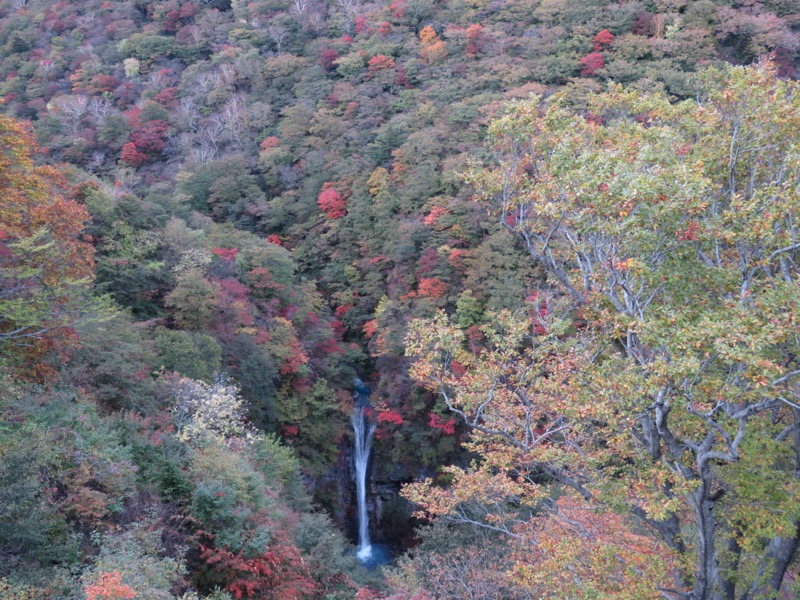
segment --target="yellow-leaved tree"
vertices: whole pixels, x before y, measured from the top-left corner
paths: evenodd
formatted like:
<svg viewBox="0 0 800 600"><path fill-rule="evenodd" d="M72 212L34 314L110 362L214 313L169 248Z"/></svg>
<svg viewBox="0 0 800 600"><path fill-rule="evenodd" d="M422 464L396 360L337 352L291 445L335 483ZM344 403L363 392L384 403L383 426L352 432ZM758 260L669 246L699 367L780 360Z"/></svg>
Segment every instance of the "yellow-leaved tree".
<svg viewBox="0 0 800 600"><path fill-rule="evenodd" d="M72 326L87 313L90 303L88 294L94 273L93 246L82 234L89 217L85 207L64 196L65 180L55 168L35 165L33 155L36 145L30 132L21 124L7 117L0 116L0 359L6 359L32 376L42 375L46 369L41 359L49 352L63 350L73 345L76 339Z"/></svg>
<svg viewBox="0 0 800 600"><path fill-rule="evenodd" d="M770 64L707 71L700 79L696 99L675 103L658 94L643 94L616 86L591 100L590 114L576 114L555 97L545 103L535 99L514 103L489 128L489 147L495 158L472 167L467 177L481 199L548 275L526 314L498 314L483 329L486 341L477 345L443 315L411 325L406 351L414 360L413 377L436 392L471 428L469 447L478 457L470 469L450 468L448 487L428 481L410 486L407 492L426 515L470 523L507 534L514 558L508 576L535 598L634 598L749 599L773 597L790 586L786 573L796 563L800 538L800 197L800 85L778 78Z"/></svg>

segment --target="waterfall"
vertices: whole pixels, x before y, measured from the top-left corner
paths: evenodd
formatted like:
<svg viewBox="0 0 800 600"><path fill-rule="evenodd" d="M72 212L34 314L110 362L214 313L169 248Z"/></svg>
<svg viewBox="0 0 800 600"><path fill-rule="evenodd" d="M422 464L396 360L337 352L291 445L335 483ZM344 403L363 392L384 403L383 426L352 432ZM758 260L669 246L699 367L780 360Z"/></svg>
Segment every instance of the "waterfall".
<svg viewBox="0 0 800 600"><path fill-rule="evenodd" d="M354 458L356 479L359 531L359 549L357 555L362 562L370 560L372 552L369 535L367 502L366 495L366 484L367 470L372 440L375 430L375 426L369 423L365 412L368 406L368 400L364 403L361 396L357 391L358 401L352 419L355 436L355 453Z"/></svg>

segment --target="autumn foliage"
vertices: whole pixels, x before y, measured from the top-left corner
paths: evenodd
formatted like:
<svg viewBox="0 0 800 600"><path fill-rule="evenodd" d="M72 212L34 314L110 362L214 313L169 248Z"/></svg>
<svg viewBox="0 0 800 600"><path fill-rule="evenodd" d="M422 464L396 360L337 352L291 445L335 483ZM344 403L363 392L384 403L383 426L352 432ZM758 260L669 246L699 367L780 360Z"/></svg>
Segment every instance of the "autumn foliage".
<svg viewBox="0 0 800 600"><path fill-rule="evenodd" d="M455 432L455 421L452 417L446 420L442 419L437 413L431 413L428 424L431 427L435 429L440 430L446 435L453 435Z"/></svg>
<svg viewBox="0 0 800 600"><path fill-rule="evenodd" d="M427 61L432 63L443 59L447 53L444 43L434 29L428 25L419 32L419 37L422 47L421 56Z"/></svg>
<svg viewBox="0 0 800 600"><path fill-rule="evenodd" d="M131 143L133 143L138 151L143 153L149 157L154 157L163 150L166 142L165 137L168 127L168 123L158 120L153 120L135 129L131 134Z"/></svg>
<svg viewBox="0 0 800 600"><path fill-rule="evenodd" d="M519 529L520 539L512 552L517 562L511 573L512 579L535 596L541 598L589 598L596 597L635 600L654 596L659 588L668 589L671 584L669 574L674 566L668 550L644 532L636 532L635 527L622 516L600 508L568 494L552 504L547 516Z"/></svg>
<svg viewBox="0 0 800 600"><path fill-rule="evenodd" d="M136 594L130 586L122 583L120 572L114 572L112 573L101 573L97 582L87 586L85 591L87 600L125 600L135 598Z"/></svg>
<svg viewBox="0 0 800 600"><path fill-rule="evenodd" d="M334 188L332 183L326 182L323 186L322 190L319 195L317 201L320 208L328 219L335 220L343 217L346 213L346 203L344 197Z"/></svg>
<svg viewBox="0 0 800 600"><path fill-rule="evenodd" d="M133 142L128 142L123 145L120 157L121 161L132 167L137 168L143 165L147 160L147 155L139 151Z"/></svg>
<svg viewBox="0 0 800 600"><path fill-rule="evenodd" d="M601 52L609 47L614 41L615 37L612 33L605 29L603 29L595 35L592 39L594 52Z"/></svg>
<svg viewBox="0 0 800 600"><path fill-rule="evenodd" d="M93 246L81 235L90 217L85 207L65 197L65 181L55 168L34 165L33 155L36 145L30 132L21 125L5 117L0 117L0 235L0 342L0 350L20 352L32 360L39 360L47 350L63 350L77 342L69 328L80 316L81 293L94 276Z"/></svg>
<svg viewBox="0 0 800 600"><path fill-rule="evenodd" d="M603 55L598 52L593 52L580 59L581 71L581 75L586 76L593 76L599 70L604 68L605 64Z"/></svg>
<svg viewBox="0 0 800 600"><path fill-rule="evenodd" d="M419 293L421 296L425 296L437 299L443 297L447 292L447 284L441 280L435 277L428 278L421 278L419 284Z"/></svg>
<svg viewBox="0 0 800 600"><path fill-rule="evenodd" d="M316 585L309 575L297 548L285 541L276 540L263 552L255 556L248 556L245 551L233 552L211 546L201 546L201 558L210 570L209 577L212 581L224 582L226 588L236 599L303 600L315 597Z"/></svg>
<svg viewBox="0 0 800 600"><path fill-rule="evenodd" d="M473 24L467 27L465 34L467 42L465 50L467 54L470 58L476 58L481 50L481 43L484 36L484 28L479 24Z"/></svg>
<svg viewBox="0 0 800 600"><path fill-rule="evenodd" d="M390 57L382 55L375 55L369 59L368 64L368 70L372 72L387 69L393 69L395 66L395 61Z"/></svg>
<svg viewBox="0 0 800 600"><path fill-rule="evenodd" d="M0 5L0 112L31 124L0 122L0 596L24 600L76 596L115 571L140 599L292 596L291 581L311 597L397 600L575 598L789 598L797 565L798 365L797 88L800 10L795 0L611 0L487 1L227 0L8 0ZM392 484L413 481L404 498L370 502L382 538L410 554L382 572L363 573L343 535L352 517L348 456L353 375L370 380L374 410L373 476ZM752 64L768 54L776 64L758 70L720 66ZM169 388L176 381L197 392L197 403ZM412 532L411 511L431 522Z"/></svg>
<svg viewBox="0 0 800 600"><path fill-rule="evenodd" d="M403 419L401 415L396 411L392 409L387 410L378 412L377 417L377 421L380 423L388 423L396 425L403 425Z"/></svg>
<svg viewBox="0 0 800 600"><path fill-rule="evenodd" d="M469 448L481 458L468 467L443 467L447 482L429 480L407 486L406 495L421 506L419 516L486 528L519 542L510 575L531 597L582 598L716 597L717 590L749 589L745 597L769 597L782 588L796 550L784 541L799 529L795 505L799 483L789 472L797 463L780 459L798 450L784 433L796 425L795 402L784 397L784 385L797 378L796 292L798 233L792 226L798 211L796 184L774 194L774 178L800 179L791 139L800 122L795 84L778 78L773 64L708 72L704 80L707 101L672 104L664 96L642 94L615 87L591 100L592 121L556 103L522 102L490 126L492 150L503 155L499 162L467 174L498 220L547 273L552 285L528 295L526 311L486 314L478 346L462 318L449 318L444 312L411 324L405 346L416 382L438 392L445 406L470 428ZM764 481L778 477L793 490L785 494ZM650 171L653 147L659 146L659 174ZM740 569L743 560L760 565L760 575ZM685 531L700 532L690 542Z"/></svg>

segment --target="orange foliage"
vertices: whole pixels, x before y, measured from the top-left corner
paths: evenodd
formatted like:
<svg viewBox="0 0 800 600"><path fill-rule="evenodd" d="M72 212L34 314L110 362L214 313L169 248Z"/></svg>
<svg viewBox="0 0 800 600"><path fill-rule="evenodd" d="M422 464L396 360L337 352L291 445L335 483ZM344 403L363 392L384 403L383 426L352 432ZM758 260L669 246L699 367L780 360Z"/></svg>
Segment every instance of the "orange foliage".
<svg viewBox="0 0 800 600"><path fill-rule="evenodd" d="M147 161L147 156L138 150L136 146L133 142L128 142L123 145L121 153L120 160L129 166L134 168L138 168Z"/></svg>
<svg viewBox="0 0 800 600"><path fill-rule="evenodd" d="M466 266L464 262L465 258L469 255L468 251L464 249L453 249L448 256L448 261L453 268L457 270L462 272L466 270Z"/></svg>
<svg viewBox="0 0 800 600"><path fill-rule="evenodd" d="M395 67L395 62L393 58L384 55L378 54L369 59L368 64L368 70L372 72L385 69L391 69Z"/></svg>
<svg viewBox="0 0 800 600"><path fill-rule="evenodd" d="M308 357L302 348L299 341L293 338L290 343L290 350L287 357L285 359L281 364L279 370L282 376L292 373L298 373L301 367L308 363Z"/></svg>
<svg viewBox="0 0 800 600"><path fill-rule="evenodd" d="M438 299L444 296L447 292L447 284L438 278L434 277L430 278L422 278L419 283L418 290L419 295Z"/></svg>
<svg viewBox="0 0 800 600"><path fill-rule="evenodd" d="M428 46L439 40L438 35L435 31L431 26L426 26L420 31L419 36L423 46Z"/></svg>
<svg viewBox="0 0 800 600"><path fill-rule="evenodd" d="M676 236L678 240L683 241L694 241L698 239L698 235L700 230L700 224L695 220L691 220L685 230L676 232Z"/></svg>
<svg viewBox="0 0 800 600"><path fill-rule="evenodd" d="M473 24L468 26L466 30L466 36L467 40L473 41L477 39L481 35L483 31L483 27L479 24Z"/></svg>
<svg viewBox="0 0 800 600"><path fill-rule="evenodd" d="M449 213L448 209L438 206L434 206L431 210L429 214L423 219L423 223L427 226L437 228L438 222L441 218Z"/></svg>
<svg viewBox="0 0 800 600"><path fill-rule="evenodd" d="M377 331L377 321L373 319L367 322L363 325L362 329L365 335L368 339L372 338Z"/></svg>
<svg viewBox="0 0 800 600"><path fill-rule="evenodd" d="M673 566L670 552L654 538L635 531L625 518L615 513L601 510L589 503L573 496L563 496L541 517L525 523L517 532L520 537L513 553L515 565L511 573L513 579L538 598L582 598L635 599L660 597L659 588L674 588L674 583L669 578Z"/></svg>
<svg viewBox="0 0 800 600"><path fill-rule="evenodd" d="M480 50L480 42L483 32L483 27L479 24L471 24L466 30L467 45L465 50L469 58L476 58Z"/></svg>
<svg viewBox="0 0 800 600"><path fill-rule="evenodd" d="M75 201L63 197L64 181L60 173L51 167L35 166L32 155L37 149L33 136L24 126L8 118L0 116L0 274L0 289L5 290L0 297L0 340L24 341L20 350L27 358L29 372L34 371L42 354L51 349L62 350L77 342L69 327L76 317L77 309L75 295L76 282L90 280L94 273L93 246L80 236L89 218L87 210Z"/></svg>
<svg viewBox="0 0 800 600"><path fill-rule="evenodd" d="M447 53L444 43L432 27L426 26L419 32L419 37L423 48L421 54L424 59L429 63L436 62L444 58Z"/></svg>
<svg viewBox="0 0 800 600"><path fill-rule="evenodd" d="M135 597L136 595L133 589L129 586L121 583L121 574L117 571L110 573L102 573L97 583L88 585L85 591L88 600L127 600Z"/></svg>
<svg viewBox="0 0 800 600"><path fill-rule="evenodd" d="M279 146L280 142L279 138L275 136L271 136L264 139L260 145L261 150L265 150Z"/></svg>

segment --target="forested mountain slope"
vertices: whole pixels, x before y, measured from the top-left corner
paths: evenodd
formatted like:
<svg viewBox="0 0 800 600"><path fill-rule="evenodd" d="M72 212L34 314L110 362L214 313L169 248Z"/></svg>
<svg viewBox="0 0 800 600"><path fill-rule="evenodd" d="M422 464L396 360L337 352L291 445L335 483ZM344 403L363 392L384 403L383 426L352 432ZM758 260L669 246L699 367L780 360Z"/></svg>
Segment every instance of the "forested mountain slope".
<svg viewBox="0 0 800 600"><path fill-rule="evenodd" d="M435 476L407 492L435 520L390 586L399 597L452 596L450 577L462 567L480 575L469 579L475 597L545 597L534 570L554 574L572 559L545 565L531 558L530 546L558 539L557 524L519 518L520 507L569 511L589 510L559 487L618 511L575 526L589 537L628 539L617 558L662 591L576 576L555 584L552 597L636 597L694 589L697 597L756 597L777 571L774 545L796 525L796 481L790 444L797 436L791 390L762 397L743 384L795 387L796 242L794 88L780 87L796 75L800 3L657 0L644 2L396 0L390 4L350 1L8 1L0 3L0 104L4 153L0 223L0 341L3 365L2 493L14 509L0 518L0 574L18 597L102 597L91 585L117 586L116 597L223 593L252 597L349 597L384 589L363 572L325 518L311 510L307 493L344 523L353 510L343 507L353 376L369 379L376 425L375 475L393 484ZM690 399L676 433L663 424L620 441L647 410L707 376L701 399ZM494 384L518 395L530 385L529 371L552 383L521 411L473 412ZM718 474L745 443L766 448L764 462ZM696 72L725 63L748 64L770 54L768 70ZM398 502L386 509L386 528L407 529L408 506ZM502 475L493 501L469 495L489 478ZM741 512L759 501L747 485L770 496L753 525ZM127 580L137 560L159 572L148 583ZM590 553L589 572L614 570L612 557ZM641 497L612 503L618 485L641 490ZM717 520L705 534L705 546L694 540L709 510ZM600 402L574 415L587 390ZM730 303L751 294L758 308ZM571 195L597 194L589 208ZM652 563L625 562L638 554L655 557ZM478 435L493 417L505 424ZM650 212L640 202L663 197ZM683 499L699 493L695 512ZM26 517L23 538L12 523ZM710 304L714 312L680 308ZM465 470L439 470L454 461Z"/></svg>

